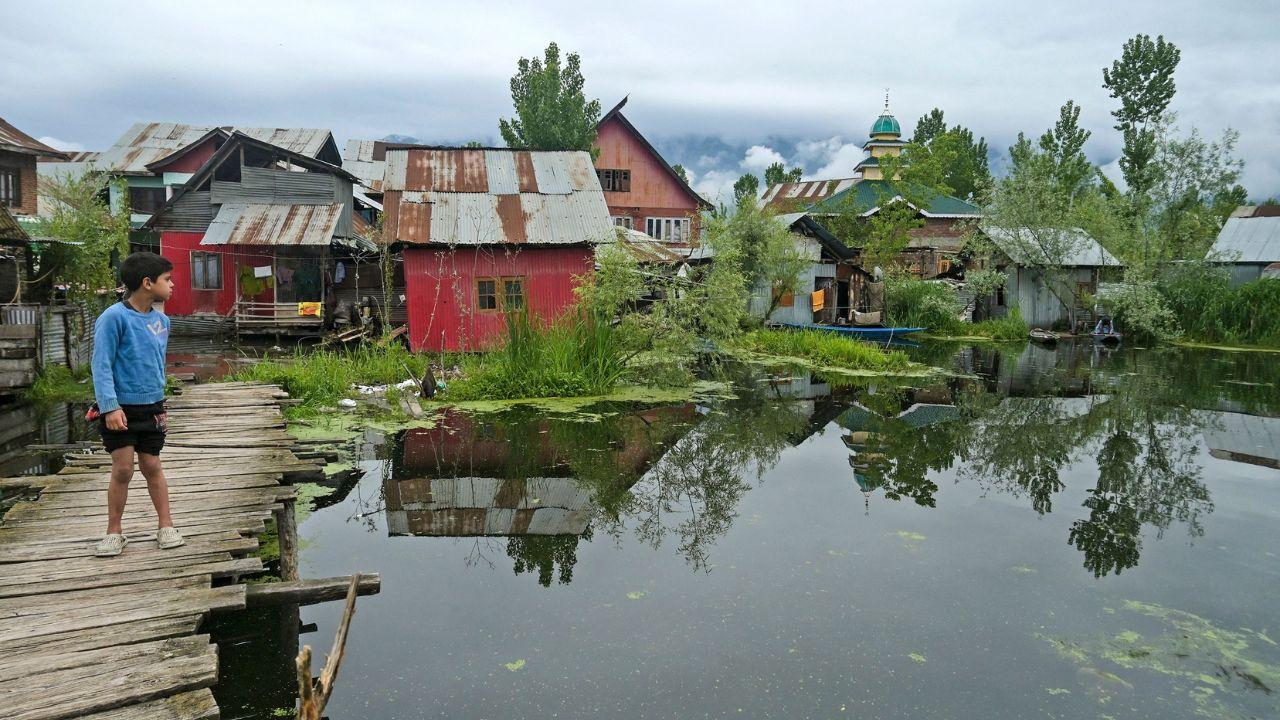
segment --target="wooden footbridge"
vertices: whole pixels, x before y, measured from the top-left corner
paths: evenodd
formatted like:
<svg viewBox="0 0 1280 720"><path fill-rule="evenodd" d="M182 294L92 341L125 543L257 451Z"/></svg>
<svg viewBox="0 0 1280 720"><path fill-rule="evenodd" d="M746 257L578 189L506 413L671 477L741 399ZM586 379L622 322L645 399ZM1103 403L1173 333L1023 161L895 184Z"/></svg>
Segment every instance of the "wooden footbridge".
<svg viewBox="0 0 1280 720"><path fill-rule="evenodd" d="M169 402L171 428L163 457L170 488L173 518L187 540L184 547L161 551L155 541L156 519L140 472L133 480L123 526L130 543L119 558L94 558L94 546L105 530L110 458L102 450L68 457L68 466L58 474L0 479L0 489L29 492L0 521L0 718L11 720L90 718L97 720L203 720L220 717L210 689L218 679L217 646L199 629L205 615L274 599L295 603L343 597L347 580L297 581L292 479L320 472L285 429L280 404L286 395L276 386L242 383L195 385ZM256 539L274 513L280 530L283 582L247 587L239 579L263 570ZM360 583L361 593L377 592L377 576L366 576Z"/></svg>

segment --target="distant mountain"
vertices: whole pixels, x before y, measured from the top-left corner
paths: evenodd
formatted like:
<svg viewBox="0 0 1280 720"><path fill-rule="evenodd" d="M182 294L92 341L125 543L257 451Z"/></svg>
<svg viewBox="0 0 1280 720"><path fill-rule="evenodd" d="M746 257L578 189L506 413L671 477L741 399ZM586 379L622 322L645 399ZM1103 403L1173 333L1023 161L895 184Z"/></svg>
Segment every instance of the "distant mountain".
<svg viewBox="0 0 1280 720"><path fill-rule="evenodd" d="M417 144L421 144L421 141L415 137L397 134L389 134L380 139L383 141L393 143Z"/></svg>

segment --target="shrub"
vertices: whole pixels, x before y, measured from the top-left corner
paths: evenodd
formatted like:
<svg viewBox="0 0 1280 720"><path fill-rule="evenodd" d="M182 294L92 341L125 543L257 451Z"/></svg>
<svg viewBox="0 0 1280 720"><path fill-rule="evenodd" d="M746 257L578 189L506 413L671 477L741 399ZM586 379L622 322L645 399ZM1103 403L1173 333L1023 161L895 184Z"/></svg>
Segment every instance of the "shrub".
<svg viewBox="0 0 1280 720"><path fill-rule="evenodd" d="M1014 341L1027 340L1029 333L1029 327L1023 318L1019 309L1015 307L1004 317L988 319L962 328L962 332L976 336L988 338L999 341Z"/></svg>
<svg viewBox="0 0 1280 720"><path fill-rule="evenodd" d="M955 292L945 283L921 280L904 275L894 274L886 278L885 295L886 324L903 327L924 327L939 334L956 334L960 328L961 322L958 316L962 308Z"/></svg>

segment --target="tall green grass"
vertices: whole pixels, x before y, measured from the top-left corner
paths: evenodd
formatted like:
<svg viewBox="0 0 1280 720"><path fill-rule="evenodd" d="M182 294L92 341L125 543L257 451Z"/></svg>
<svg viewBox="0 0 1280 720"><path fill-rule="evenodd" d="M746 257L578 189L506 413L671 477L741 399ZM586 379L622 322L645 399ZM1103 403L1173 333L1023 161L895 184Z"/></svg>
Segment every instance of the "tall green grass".
<svg viewBox="0 0 1280 720"><path fill-rule="evenodd" d="M1002 317L989 319L970 324L960 323L960 333L987 338L998 341L1023 341L1028 339L1030 328L1021 315L1020 309L1013 307L1008 314Z"/></svg>
<svg viewBox="0 0 1280 720"><path fill-rule="evenodd" d="M1172 311L1183 333L1187 338L1207 342L1270 346L1280 346L1280 281L1273 279L1261 279L1231 288L1226 272L1218 268L1193 265L1175 269L1164 276L1157 287Z"/></svg>
<svg viewBox="0 0 1280 720"><path fill-rule="evenodd" d="M905 370L910 364L907 354L899 351L885 351L875 345L824 331L810 330L787 331L781 330L759 329L744 335L741 342L746 349L770 355L802 358L818 364L850 369L885 371Z"/></svg>
<svg viewBox="0 0 1280 720"><path fill-rule="evenodd" d="M615 329L609 322L581 309L545 326L537 324L525 313L512 313L507 316L506 336L502 345L491 352L469 356L462 363L462 377L449 385L443 394L446 399L463 400L555 397L579 397L605 394L617 386L626 371L626 360Z"/></svg>
<svg viewBox="0 0 1280 720"><path fill-rule="evenodd" d="M962 334L962 324L958 316L962 308L955 292L948 286L942 283L925 281L906 276L891 276L885 282L885 304L886 324L901 327L924 327L937 334Z"/></svg>
<svg viewBox="0 0 1280 720"><path fill-rule="evenodd" d="M330 405L351 394L351 385L382 385L402 382L410 376L421 379L428 362L428 356L412 353L400 344L394 343L386 347L363 346L349 350L337 351L328 350L296 351L294 355L281 358L264 359L233 374L230 379L244 381L257 381L279 384L306 408Z"/></svg>
<svg viewBox="0 0 1280 720"><path fill-rule="evenodd" d="M51 403L89 401L93 400L93 384L85 380L90 376L89 368L84 366L74 373L64 365L49 364L42 369L33 384L23 394L23 399L31 403L39 405Z"/></svg>

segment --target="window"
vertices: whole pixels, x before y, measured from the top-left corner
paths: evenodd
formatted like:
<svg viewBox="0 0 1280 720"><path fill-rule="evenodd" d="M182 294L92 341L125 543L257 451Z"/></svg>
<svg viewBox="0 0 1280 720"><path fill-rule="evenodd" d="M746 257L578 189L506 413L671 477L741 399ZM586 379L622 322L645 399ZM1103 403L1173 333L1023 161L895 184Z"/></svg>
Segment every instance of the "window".
<svg viewBox="0 0 1280 720"><path fill-rule="evenodd" d="M480 311L494 311L498 309L497 290L497 284L496 280L490 279L478 279L476 284L477 300L477 309Z"/></svg>
<svg viewBox="0 0 1280 720"><path fill-rule="evenodd" d="M18 168L0 167L0 203L12 207L17 207L21 204L20 177Z"/></svg>
<svg viewBox="0 0 1280 720"><path fill-rule="evenodd" d="M191 252L192 289L205 290L217 290L223 288L222 265L220 254L204 252Z"/></svg>
<svg viewBox="0 0 1280 720"><path fill-rule="evenodd" d="M619 169L598 169L597 173L602 189L607 192L630 192L630 171Z"/></svg>
<svg viewBox="0 0 1280 720"><path fill-rule="evenodd" d="M129 186L129 200L131 210L136 213L153 214L166 202L166 189L162 187L139 187Z"/></svg>
<svg viewBox="0 0 1280 720"><path fill-rule="evenodd" d="M527 307L524 281L524 277L504 277L502 278L481 278L476 280L477 300L477 310L482 312L509 311L519 310Z"/></svg>
<svg viewBox="0 0 1280 720"><path fill-rule="evenodd" d="M646 234L656 239L668 242L677 243L689 242L690 234L690 218L657 218L651 217L646 219Z"/></svg>
<svg viewBox="0 0 1280 720"><path fill-rule="evenodd" d="M633 229L633 219L629 216L611 216L611 221L614 226L629 229Z"/></svg>

